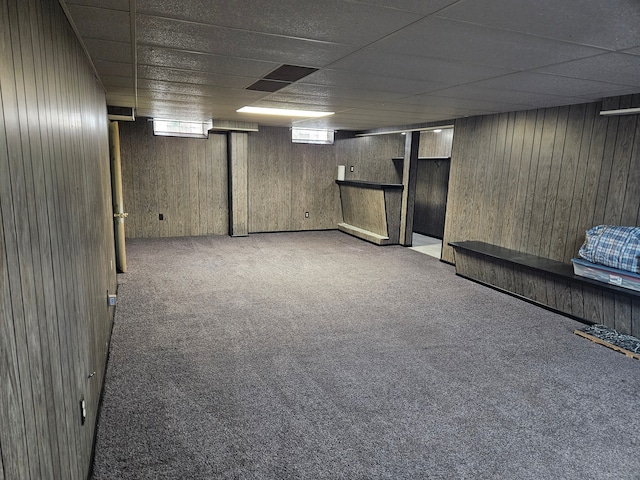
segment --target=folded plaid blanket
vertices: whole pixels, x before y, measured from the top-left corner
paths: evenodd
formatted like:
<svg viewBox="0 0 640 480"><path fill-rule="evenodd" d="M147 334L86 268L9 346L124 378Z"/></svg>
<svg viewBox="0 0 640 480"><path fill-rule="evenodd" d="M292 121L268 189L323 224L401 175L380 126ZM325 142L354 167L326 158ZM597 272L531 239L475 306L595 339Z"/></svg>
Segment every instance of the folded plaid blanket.
<svg viewBox="0 0 640 480"><path fill-rule="evenodd" d="M584 243L579 250L579 256L584 259L590 262L636 273L640 273L640 227L612 226L600 225L590 229L586 233L586 238Z"/></svg>

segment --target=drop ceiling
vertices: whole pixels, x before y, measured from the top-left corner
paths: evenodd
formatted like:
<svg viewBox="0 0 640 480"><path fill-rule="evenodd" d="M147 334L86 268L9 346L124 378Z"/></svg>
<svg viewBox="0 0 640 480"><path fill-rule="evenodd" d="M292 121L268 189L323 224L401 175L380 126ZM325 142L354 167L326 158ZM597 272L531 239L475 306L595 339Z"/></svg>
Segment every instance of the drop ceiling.
<svg viewBox="0 0 640 480"><path fill-rule="evenodd" d="M596 101L606 97L640 92L640 1L628 0L328 0L59 0L68 12L106 90L108 105L135 107L137 117L231 120L280 126L323 127L339 130L362 130L445 121L460 117ZM273 93L246 89L283 64L307 67L318 70ZM266 117L235 113L244 105L336 112L333 116L316 119Z"/></svg>

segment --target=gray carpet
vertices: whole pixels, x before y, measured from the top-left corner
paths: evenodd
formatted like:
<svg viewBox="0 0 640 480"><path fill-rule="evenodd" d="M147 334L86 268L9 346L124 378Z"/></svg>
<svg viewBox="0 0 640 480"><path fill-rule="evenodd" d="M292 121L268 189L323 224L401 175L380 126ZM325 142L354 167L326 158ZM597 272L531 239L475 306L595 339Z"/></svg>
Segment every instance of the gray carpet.
<svg viewBox="0 0 640 480"><path fill-rule="evenodd" d="M640 479L640 362L572 334L582 324L455 276L453 268L433 258L402 247L377 247L337 231L254 235L246 238L213 237L129 241L129 273L119 276L120 288L96 448L93 479L412 479L431 478L562 479Z"/></svg>

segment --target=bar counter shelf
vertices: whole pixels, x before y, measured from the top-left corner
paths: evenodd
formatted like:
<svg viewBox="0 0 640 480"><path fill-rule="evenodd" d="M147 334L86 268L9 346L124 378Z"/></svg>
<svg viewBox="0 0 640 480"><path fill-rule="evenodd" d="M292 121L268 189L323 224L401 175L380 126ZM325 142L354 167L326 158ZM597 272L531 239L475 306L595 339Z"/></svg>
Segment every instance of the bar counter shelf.
<svg viewBox="0 0 640 480"><path fill-rule="evenodd" d="M346 233L379 245L386 245L399 244L400 232L400 219L403 185L397 184L352 180L335 180L339 186L343 218L343 222L338 224L338 229Z"/></svg>

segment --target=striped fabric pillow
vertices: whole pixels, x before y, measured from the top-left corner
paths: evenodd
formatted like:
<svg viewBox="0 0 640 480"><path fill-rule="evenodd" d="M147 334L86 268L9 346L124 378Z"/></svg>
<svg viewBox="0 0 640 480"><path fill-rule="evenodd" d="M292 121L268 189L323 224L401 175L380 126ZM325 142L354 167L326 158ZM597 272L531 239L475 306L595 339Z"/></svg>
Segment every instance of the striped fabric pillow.
<svg viewBox="0 0 640 480"><path fill-rule="evenodd" d="M580 257L590 262L636 273L640 273L640 227L597 225L586 232L586 238L584 243L579 250Z"/></svg>

